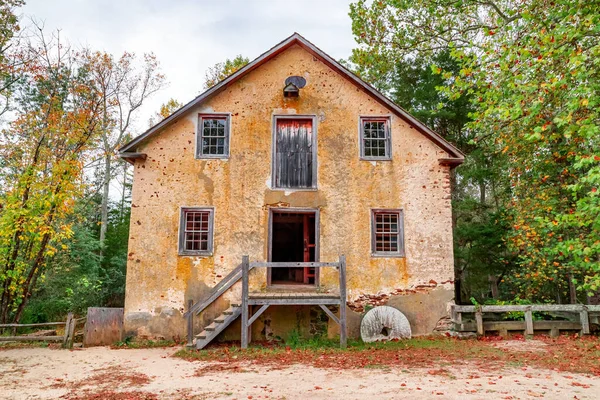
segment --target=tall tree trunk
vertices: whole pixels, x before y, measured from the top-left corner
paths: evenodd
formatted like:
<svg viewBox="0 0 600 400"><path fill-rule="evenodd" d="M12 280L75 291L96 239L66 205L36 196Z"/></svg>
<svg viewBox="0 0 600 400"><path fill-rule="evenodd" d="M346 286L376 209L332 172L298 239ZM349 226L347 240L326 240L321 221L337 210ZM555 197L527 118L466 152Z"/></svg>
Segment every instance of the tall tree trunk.
<svg viewBox="0 0 600 400"><path fill-rule="evenodd" d="M570 300L570 304L577 304L577 294L575 285L573 282L573 276L571 272L569 272L568 277L569 288Z"/></svg>
<svg viewBox="0 0 600 400"><path fill-rule="evenodd" d="M108 209L109 193L109 189L111 178L111 154L107 152L105 155L104 172L103 192L102 196L101 209L101 217L100 238L100 242L103 247L105 241L107 229L108 219ZM103 249L101 247L100 253L101 258L104 250Z"/></svg>
<svg viewBox="0 0 600 400"><path fill-rule="evenodd" d="M127 186L128 178L128 164L125 162L123 162L123 179L122 194L120 208L120 221L122 222L124 219L125 202Z"/></svg>
<svg viewBox="0 0 600 400"><path fill-rule="evenodd" d="M485 204L486 200L486 186L485 181L481 180L479 183L480 193L480 204L483 205Z"/></svg>

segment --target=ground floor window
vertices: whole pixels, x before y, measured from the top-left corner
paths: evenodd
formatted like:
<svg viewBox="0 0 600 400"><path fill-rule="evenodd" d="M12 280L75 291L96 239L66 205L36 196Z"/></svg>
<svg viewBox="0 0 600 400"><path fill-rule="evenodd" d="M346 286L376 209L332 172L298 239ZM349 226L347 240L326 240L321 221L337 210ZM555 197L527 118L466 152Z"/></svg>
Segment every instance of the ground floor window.
<svg viewBox="0 0 600 400"><path fill-rule="evenodd" d="M403 214L402 210L396 209L374 209L372 212L372 229L371 236L372 254L376 256L381 256L404 257L404 241Z"/></svg>
<svg viewBox="0 0 600 400"><path fill-rule="evenodd" d="M182 255L208 255L212 254L213 248L213 222L214 210L211 208L186 207L181 209L179 241L179 253Z"/></svg>

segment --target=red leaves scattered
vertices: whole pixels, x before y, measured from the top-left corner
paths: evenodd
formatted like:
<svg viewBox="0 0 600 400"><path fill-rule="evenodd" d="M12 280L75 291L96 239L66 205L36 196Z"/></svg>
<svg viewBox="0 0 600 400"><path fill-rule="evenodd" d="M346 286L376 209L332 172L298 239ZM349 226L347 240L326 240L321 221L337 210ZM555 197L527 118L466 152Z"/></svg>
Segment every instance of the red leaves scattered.
<svg viewBox="0 0 600 400"><path fill-rule="evenodd" d="M592 386L590 385L577 382L573 381L575 382L571 382L571 385L574 386L585 388L589 388Z"/></svg>
<svg viewBox="0 0 600 400"><path fill-rule="evenodd" d="M60 398L67 400L158 400L158 396L152 393L139 391L127 392L101 391L99 392L67 395Z"/></svg>
<svg viewBox="0 0 600 400"><path fill-rule="evenodd" d="M532 346L536 350L526 350L512 351L499 347L495 344L497 339L475 340L460 340L444 338L416 339L345 350L334 348L295 349L270 346L270 349L256 348L245 351L229 351L227 347L218 347L203 353L183 353L183 358L209 360L218 362L200 368L196 374L200 375L217 370L238 372L256 365L266 365L276 368L293 364L311 365L318 368L343 369L400 367L401 368L427 368L430 375L448 375L447 369L439 368L440 362L452 364L468 361L475 362L480 371L498 370L508 363L525 365L522 371L530 371L528 367L553 369L559 371L584 372L600 376L600 341L594 337L574 338L565 336L556 339L540 338L541 346ZM480 375L472 374L467 379L478 379ZM533 378L531 373L524 373L525 378Z"/></svg>

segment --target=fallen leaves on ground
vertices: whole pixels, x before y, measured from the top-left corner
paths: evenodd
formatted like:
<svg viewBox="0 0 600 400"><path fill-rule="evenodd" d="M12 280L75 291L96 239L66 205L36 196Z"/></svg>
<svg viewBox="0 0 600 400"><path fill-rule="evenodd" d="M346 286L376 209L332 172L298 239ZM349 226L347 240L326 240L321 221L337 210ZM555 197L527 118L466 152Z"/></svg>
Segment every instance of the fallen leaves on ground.
<svg viewBox="0 0 600 400"><path fill-rule="evenodd" d="M402 367L409 368L434 368L428 372L433 375L442 375L447 372L439 365L457 365L467 362L475 363L479 371L489 371L507 367L521 367L526 371L528 366L570 372L588 373L600 376L600 340L596 337L573 337L564 336L557 338L540 338L545 344L542 351L538 348L534 351L511 351L496 347L497 341L481 340L462 340L447 338L414 339L405 341L352 347L347 349L323 348L290 349L289 347L259 346L243 351L233 347L220 347L199 351L179 351L176 356L191 360L215 361L198 369L198 375L221 371L235 371L251 365L266 365L274 368L292 364L304 364L319 368L341 369Z"/></svg>

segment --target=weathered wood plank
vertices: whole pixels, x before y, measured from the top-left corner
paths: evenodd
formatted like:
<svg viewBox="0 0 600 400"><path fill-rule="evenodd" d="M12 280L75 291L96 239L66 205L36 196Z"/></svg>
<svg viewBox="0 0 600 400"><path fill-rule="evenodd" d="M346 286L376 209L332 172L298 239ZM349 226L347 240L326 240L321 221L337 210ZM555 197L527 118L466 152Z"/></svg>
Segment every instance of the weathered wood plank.
<svg viewBox="0 0 600 400"><path fill-rule="evenodd" d="M260 309L249 319L248 323L248 327L250 327L255 320L269 307L268 303L267 305L262 305Z"/></svg>
<svg viewBox="0 0 600 400"><path fill-rule="evenodd" d="M53 341L64 342L65 338L65 334L61 336L0 336L0 341Z"/></svg>
<svg viewBox="0 0 600 400"><path fill-rule="evenodd" d="M123 308L115 308L89 307L87 313L87 320L85 325L84 342L84 347L111 345L121 340L124 320L124 312Z"/></svg>
<svg viewBox="0 0 600 400"><path fill-rule="evenodd" d="M72 349L74 341L76 325L77 325L77 321L74 317L72 313L70 313L70 320L71 320L69 325L68 336L66 346L68 349Z"/></svg>
<svg viewBox="0 0 600 400"><path fill-rule="evenodd" d="M249 256L245 255L242 258L242 303L241 326L241 348L245 350L248 346L248 332L249 328L248 321L248 314L249 300L248 296L249 290L249 275L248 277L250 267L249 262Z"/></svg>
<svg viewBox="0 0 600 400"><path fill-rule="evenodd" d="M199 314L210 305L232 286L240 280L242 275L242 268L241 264L235 268L225 277L211 290L210 295L206 298L200 301L184 314L184 318L190 313L194 313Z"/></svg>
<svg viewBox="0 0 600 400"><path fill-rule="evenodd" d="M188 299L188 312L186 317L187 319L187 344L186 346L190 348L193 347L193 312L191 312L193 305L194 304L192 299Z"/></svg>
<svg viewBox="0 0 600 400"><path fill-rule="evenodd" d="M346 303L347 299L346 276L346 259L345 255L340 255L339 262L340 300L340 319L339 323L340 327L340 346L344 349L347 345L347 334Z"/></svg>
<svg viewBox="0 0 600 400"><path fill-rule="evenodd" d="M554 328L560 330L581 330L581 322L563 321L558 320L538 321L533 320L534 331L547 331ZM515 331L520 331L525 332L526 327L524 319L520 321L484 321L483 323L485 331L498 331L502 330ZM477 330L475 322L466 322L462 324L462 329L457 329L458 331L467 332L473 332Z"/></svg>
<svg viewBox="0 0 600 400"><path fill-rule="evenodd" d="M535 312L553 312L557 311L568 312L579 312L585 308L583 307L595 307L593 306L586 306L579 304L560 305L554 304L545 304L541 305L489 305L477 306L453 305L452 308L456 313L475 313L479 306L483 312L494 312L498 313L507 312L525 312L528 308ZM600 312L600 307L598 309Z"/></svg>
<svg viewBox="0 0 600 400"><path fill-rule="evenodd" d="M64 325L67 323L65 322L49 322L47 323L42 323L22 324L0 324L0 328L14 328L29 327L33 327L54 326L59 326Z"/></svg>
<svg viewBox="0 0 600 400"><path fill-rule="evenodd" d="M531 307L527 307L529 308L525 311L525 334L528 335L533 335L534 333L533 319Z"/></svg>
<svg viewBox="0 0 600 400"><path fill-rule="evenodd" d="M580 320L582 328L582 334L590 334L590 328L588 311L585 309L580 312Z"/></svg>
<svg viewBox="0 0 600 400"><path fill-rule="evenodd" d="M251 268L258 268L262 267L273 268L286 268L309 267L313 267L317 268L326 267L339 267L339 262L252 262L250 264Z"/></svg>
<svg viewBox="0 0 600 400"><path fill-rule="evenodd" d="M477 334L482 336L485 335L485 331L483 323L482 311L481 310L477 310L477 311L475 314L477 329Z"/></svg>
<svg viewBox="0 0 600 400"><path fill-rule="evenodd" d="M340 321L335 314L328 309L325 305L321 304L320 303L320 307L329 317L330 318L339 325L340 325Z"/></svg>
<svg viewBox="0 0 600 400"><path fill-rule="evenodd" d="M267 304L272 305L317 305L321 304L328 305L340 305L340 298L334 299L305 299L301 298L283 299L260 298L254 299L255 298L247 300L249 305L263 305Z"/></svg>

